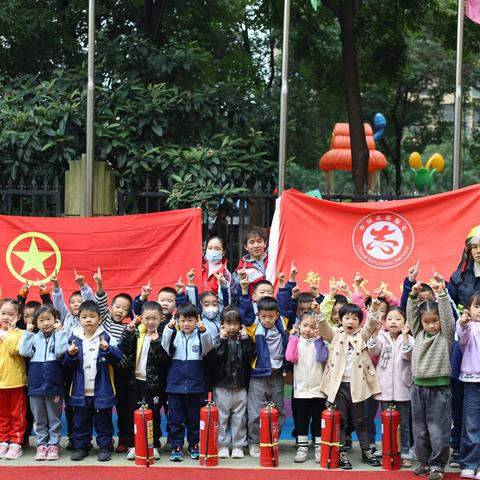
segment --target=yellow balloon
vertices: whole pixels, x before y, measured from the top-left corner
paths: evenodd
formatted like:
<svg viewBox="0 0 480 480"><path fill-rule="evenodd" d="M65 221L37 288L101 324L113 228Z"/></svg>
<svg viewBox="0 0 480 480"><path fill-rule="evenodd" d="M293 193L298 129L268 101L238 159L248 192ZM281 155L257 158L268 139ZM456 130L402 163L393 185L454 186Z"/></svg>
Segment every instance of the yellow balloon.
<svg viewBox="0 0 480 480"><path fill-rule="evenodd" d="M417 152L412 152L409 157L409 165L411 168L418 169L422 168L423 164L422 163L421 155Z"/></svg>
<svg viewBox="0 0 480 480"><path fill-rule="evenodd" d="M445 166L445 161L443 156L439 153L436 153L431 156L427 162L426 167L428 169L432 168L438 171L438 172L442 172L444 170Z"/></svg>

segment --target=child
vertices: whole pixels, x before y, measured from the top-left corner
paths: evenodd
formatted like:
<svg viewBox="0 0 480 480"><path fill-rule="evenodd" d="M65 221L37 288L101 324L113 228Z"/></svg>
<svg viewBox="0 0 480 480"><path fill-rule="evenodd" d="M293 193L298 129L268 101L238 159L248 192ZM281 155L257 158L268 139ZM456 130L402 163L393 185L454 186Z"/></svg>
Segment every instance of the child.
<svg viewBox="0 0 480 480"><path fill-rule="evenodd" d="M26 426L26 400L25 387L27 383L25 364L19 353L19 346L23 331L15 327L20 318L20 306L16 300L6 299L0 306L0 458L12 460L21 457L23 453L22 444Z"/></svg>
<svg viewBox="0 0 480 480"><path fill-rule="evenodd" d="M229 458L229 442L231 434L232 458L244 458L243 447L247 438L247 422L246 418L247 398L247 390L249 379L250 365L255 353L255 345L248 336L245 327L241 327L240 311L234 307L228 307L222 311L220 332L216 339L211 353L217 364L214 393L214 397L219 411L219 458ZM226 433L230 424L230 434Z"/></svg>
<svg viewBox="0 0 480 480"><path fill-rule="evenodd" d="M306 461L308 453L308 435L311 422L315 445L315 462L320 463L321 427L321 417L325 404L324 395L320 390L320 385L323 374L323 363L328 359L328 350L322 338L317 335L318 333L313 311L309 310L301 315L298 327L294 326L291 332L285 356L286 360L294 364L293 391L296 406L295 411L295 424L297 436L297 452L293 462L302 463ZM299 331L301 337L297 336Z"/></svg>
<svg viewBox="0 0 480 480"><path fill-rule="evenodd" d="M171 362L167 376L168 410L168 441L172 446L171 461L183 461L183 447L185 427L187 431L188 451L192 459L199 459L199 416L201 403L205 393L203 358L212 347L212 338L201 320L198 310L194 305L187 303L179 306L176 312L180 331L175 330L177 322L173 317L164 331L162 339L162 346L171 358Z"/></svg>
<svg viewBox="0 0 480 480"><path fill-rule="evenodd" d="M128 447L127 460L135 460L133 422L134 412L138 407L140 402L144 400L153 413L154 451L154 459L160 459L159 451L161 434L160 425L161 421L160 410L162 405L166 403L165 396L167 363L165 365L165 353L161 345L161 341L158 331L161 322L162 314L161 306L156 302L144 302L141 323L137 332L135 319L131 322L123 332L119 347L127 357L135 359L129 372L128 385L128 414L129 434L125 439Z"/></svg>
<svg viewBox="0 0 480 480"><path fill-rule="evenodd" d="M100 268L99 266L96 273L93 277L96 284L95 300L99 307L101 322L100 324L109 335L114 339L116 344L119 343L123 333L130 321L130 314L132 302L131 296L125 293L120 293L113 298L110 309L108 307L108 294L104 291ZM116 453L125 453L128 449L125 439L129 436L129 430L131 429L128 424L129 413L128 400L128 376L126 370L128 363L125 357L113 367L114 373L114 383L117 400L116 409L117 415L118 437L118 443L116 449Z"/></svg>
<svg viewBox="0 0 480 480"><path fill-rule="evenodd" d="M107 461L111 459L110 449L113 435L112 408L116 402L111 366L121 360L122 354L100 324L100 313L98 305L93 301L86 301L81 304L78 311L80 326L75 328L68 342L69 346L67 353L64 358L64 366L73 373L73 379L68 401L74 412L72 433L74 450L71 456L72 461L81 461L89 455L88 449L92 436L92 428L95 427L97 444L100 448L97 458L98 461Z"/></svg>
<svg viewBox="0 0 480 480"><path fill-rule="evenodd" d="M35 460L57 460L59 456L59 447L61 436L61 417L65 387L64 377L61 362L67 350L67 338L60 321L58 312L50 305L43 305L36 310L33 321L28 321L25 332L20 343L19 354L31 359L28 372L28 394L30 398L30 405L35 421L34 427L36 436L37 448ZM38 333L34 333L34 328L38 328Z"/></svg>
<svg viewBox="0 0 480 480"><path fill-rule="evenodd" d="M376 366L376 370L380 383L381 393L374 396L380 403L382 412L389 407L388 405L393 403L400 414L401 449L402 465L407 468L412 466L410 451L410 420L411 410L410 399L412 378L411 371L411 357L414 340L412 336L408 334L409 328L406 322L405 313L398 307L390 307L387 312L385 323L387 331L382 330L380 324L368 342L369 353L380 357Z"/></svg>
<svg viewBox="0 0 480 480"><path fill-rule="evenodd" d="M346 425L350 415L354 428L357 433L362 451L362 462L374 466L380 466L380 462L373 454L370 448L365 416L364 411L364 401L373 395L380 393L380 389L377 377L367 349L367 341L377 327L379 320L379 302L375 299L372 303L371 309L364 325L360 327L363 317L363 310L355 304L349 303L342 306L339 311L341 326L338 330L330 326L323 315L318 324L319 333L330 345L330 353L321 383L321 391L326 394L328 402L336 404L341 413L340 430L340 443L344 446L346 435ZM348 470L353 467L344 450L340 455L340 468Z"/></svg>
<svg viewBox="0 0 480 480"><path fill-rule="evenodd" d="M247 401L248 417L248 434L249 452L251 456L256 458L260 457L259 442L259 425L260 409L264 406L266 401L273 401L279 413L279 436L285 419L284 400L284 384L283 380L284 362L284 357L288 341L286 329L288 319L281 317L279 314L277 301L272 297L263 297L258 303L258 318L256 319L252 309L249 317L242 317L242 322L247 328L248 335L254 340L256 349L255 356L252 362L252 369Z"/></svg>
<svg viewBox="0 0 480 480"><path fill-rule="evenodd" d="M480 424L480 365L478 360L480 356L480 290L477 290L470 298L466 304L462 315L457 324L456 330L459 336L460 345L463 355L459 379L464 385L464 417L459 456L460 466L462 470L460 476L464 478L473 478L480 479L480 442L478 425Z"/></svg>
<svg viewBox="0 0 480 480"><path fill-rule="evenodd" d="M448 295L445 291L445 282L439 274L434 273L435 287L439 302L427 301L420 303L418 296L421 290L421 283L417 282L413 287L407 303L407 319L415 340L412 359L413 386L411 396L413 432L416 456L420 464L415 471L416 475L428 475L429 480L441 480L449 457L451 420L451 394L449 386L451 370L450 359L455 328L453 314Z"/></svg>

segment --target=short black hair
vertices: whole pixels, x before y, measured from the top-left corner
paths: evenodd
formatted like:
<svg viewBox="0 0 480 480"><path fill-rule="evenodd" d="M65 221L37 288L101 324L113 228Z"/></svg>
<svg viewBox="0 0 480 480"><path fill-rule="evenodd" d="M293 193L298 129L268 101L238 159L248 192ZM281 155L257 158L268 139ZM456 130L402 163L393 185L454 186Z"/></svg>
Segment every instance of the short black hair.
<svg viewBox="0 0 480 480"><path fill-rule="evenodd" d="M263 279L254 284L254 288L253 291L255 292L258 287L262 285L267 285L272 287L273 289L273 284L269 281L265 279Z"/></svg>
<svg viewBox="0 0 480 480"><path fill-rule="evenodd" d="M77 290L72 292L69 298L69 301L71 301L74 296L78 296L82 297L82 294L80 290Z"/></svg>
<svg viewBox="0 0 480 480"><path fill-rule="evenodd" d="M82 302L79 308L78 316L79 314L79 317L81 313L85 311L88 312L94 312L98 314L99 317L100 315L100 310L98 304L92 300L87 300L83 302Z"/></svg>
<svg viewBox="0 0 480 480"><path fill-rule="evenodd" d="M420 292L428 292L432 294L434 296L435 294L433 289L429 284L425 283L421 283L421 288Z"/></svg>
<svg viewBox="0 0 480 480"><path fill-rule="evenodd" d="M464 308L468 310L473 304L476 305L480 304L480 290L477 290L473 292L473 293L469 298Z"/></svg>
<svg viewBox="0 0 480 480"><path fill-rule="evenodd" d="M257 304L257 308L258 312L263 311L277 311L278 313L278 305L277 300L273 297L265 296L267 297L262 298Z"/></svg>
<svg viewBox="0 0 480 480"><path fill-rule="evenodd" d="M52 315L55 319L60 319L60 313L52 306L54 305L47 304L43 305L40 305L38 309L34 312L34 317L33 321L35 326L37 326L37 321L38 317L44 313L51 313Z"/></svg>
<svg viewBox="0 0 480 480"><path fill-rule="evenodd" d="M172 294L176 297L177 294L175 289L171 287L163 287L158 293L159 296L161 292L162 293L168 293Z"/></svg>
<svg viewBox="0 0 480 480"><path fill-rule="evenodd" d="M301 292L297 298L297 303L298 305L302 303L310 303L314 300L314 296L309 292Z"/></svg>
<svg viewBox="0 0 480 480"><path fill-rule="evenodd" d="M340 294L336 294L334 297L334 306L338 304L342 304L343 305L348 303L348 300L346 296Z"/></svg>
<svg viewBox="0 0 480 480"><path fill-rule="evenodd" d="M240 312L238 308L233 306L228 306L222 311L220 319L220 323L223 324L226 320L233 321L240 323L241 323L241 321Z"/></svg>
<svg viewBox="0 0 480 480"><path fill-rule="evenodd" d="M340 308L339 312L339 316L340 320L347 314L352 314L357 316L360 322L363 320L363 312L361 308L357 305L353 303L346 303Z"/></svg>
<svg viewBox="0 0 480 480"><path fill-rule="evenodd" d="M29 309L34 308L32 309L36 309L38 308L42 305L40 302L34 300L26 302L23 308L24 310L28 308Z"/></svg>
<svg viewBox="0 0 480 480"><path fill-rule="evenodd" d="M384 303L387 305L387 309L389 307L389 303L385 297L381 296L376 298L380 303ZM372 303L372 297L370 296L366 297L364 304L368 309Z"/></svg>
<svg viewBox="0 0 480 480"><path fill-rule="evenodd" d="M247 228L243 236L243 244L246 245L249 239L253 237L257 237L257 236L264 240L266 243L267 239L263 229L257 226L253 226L248 228Z"/></svg>
<svg viewBox="0 0 480 480"><path fill-rule="evenodd" d="M143 304L142 309L142 314L147 310L153 311L157 311L161 314L163 313L161 305L158 302L154 301L147 301Z"/></svg>
<svg viewBox="0 0 480 480"><path fill-rule="evenodd" d="M201 302L205 299L204 298L211 296L214 297L218 299L218 298L217 294L214 291L208 290L204 291L203 291L200 296L200 300Z"/></svg>
<svg viewBox="0 0 480 480"><path fill-rule="evenodd" d="M129 294L125 293L122 292L113 297L112 301L112 305L114 304L117 299L122 298L126 300L132 305L133 301L132 297Z"/></svg>
<svg viewBox="0 0 480 480"><path fill-rule="evenodd" d="M198 317L199 313L199 312L196 306L190 303L184 303L179 306L176 311L175 316L177 319L181 316L186 317Z"/></svg>

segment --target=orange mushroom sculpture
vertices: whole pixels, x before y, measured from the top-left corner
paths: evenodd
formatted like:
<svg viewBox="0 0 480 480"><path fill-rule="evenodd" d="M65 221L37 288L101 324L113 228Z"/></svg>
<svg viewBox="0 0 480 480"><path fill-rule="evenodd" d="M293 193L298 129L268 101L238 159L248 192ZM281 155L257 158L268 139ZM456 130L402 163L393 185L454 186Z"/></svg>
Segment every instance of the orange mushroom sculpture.
<svg viewBox="0 0 480 480"><path fill-rule="evenodd" d="M334 193L334 170L351 170L352 166L350 136L348 123L337 123L334 128L331 141L330 148L320 159L319 164L319 168L325 172L326 186L327 193ZM374 134L372 128L369 124L364 124L366 139L369 152L368 183L368 187L371 191L375 190L379 183L379 172L389 165L384 155L375 148Z"/></svg>

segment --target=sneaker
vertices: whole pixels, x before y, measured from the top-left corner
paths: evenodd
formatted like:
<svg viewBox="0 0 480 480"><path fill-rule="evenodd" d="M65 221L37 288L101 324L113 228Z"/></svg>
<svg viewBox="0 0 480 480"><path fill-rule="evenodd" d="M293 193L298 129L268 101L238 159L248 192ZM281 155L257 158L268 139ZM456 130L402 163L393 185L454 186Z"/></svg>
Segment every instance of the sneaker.
<svg viewBox="0 0 480 480"><path fill-rule="evenodd" d="M228 447L221 447L219 448L218 457L221 458L229 458L229 451Z"/></svg>
<svg viewBox="0 0 480 480"><path fill-rule="evenodd" d="M129 448L127 453L126 458L127 460L131 461L135 460L135 448L133 447L131 448Z"/></svg>
<svg viewBox="0 0 480 480"><path fill-rule="evenodd" d="M35 461L43 461L47 459L48 450L49 450L47 446L45 445L39 445L37 448L35 459Z"/></svg>
<svg viewBox="0 0 480 480"><path fill-rule="evenodd" d="M306 461L308 454L308 447L300 446L299 448L298 446L297 452L294 458L294 462L297 463L303 463Z"/></svg>
<svg viewBox="0 0 480 480"><path fill-rule="evenodd" d="M189 445L188 450L188 452L191 458L195 460L198 460L199 458L199 448L198 444L195 444L192 446Z"/></svg>
<svg viewBox="0 0 480 480"><path fill-rule="evenodd" d="M101 447L97 455L97 461L101 462L110 461L111 459L111 452L109 447Z"/></svg>
<svg viewBox="0 0 480 480"><path fill-rule="evenodd" d="M380 460L376 457L372 451L373 450L362 450L362 462L374 467L381 466L381 464Z"/></svg>
<svg viewBox="0 0 480 480"><path fill-rule="evenodd" d="M123 438L120 438L119 437L117 446L115 450L116 453L126 453L128 450L128 448Z"/></svg>
<svg viewBox="0 0 480 480"><path fill-rule="evenodd" d="M442 471L434 470L436 469L431 469L429 474L428 476L428 480L443 480L444 476L444 474Z"/></svg>
<svg viewBox="0 0 480 480"><path fill-rule="evenodd" d="M476 477L475 475L475 480L480 480L480 469L478 471L477 469Z"/></svg>
<svg viewBox="0 0 480 480"><path fill-rule="evenodd" d="M75 449L70 457L72 461L81 461L86 458L89 454L89 453L88 449Z"/></svg>
<svg viewBox="0 0 480 480"><path fill-rule="evenodd" d="M320 463L321 453L321 446L317 444L315 446L315 461L316 463Z"/></svg>
<svg viewBox="0 0 480 480"><path fill-rule="evenodd" d="M376 449L378 448L374 445L371 449L373 455L378 458L381 459L382 457L382 450L380 449Z"/></svg>
<svg viewBox="0 0 480 480"><path fill-rule="evenodd" d="M170 461L175 462L179 462L183 461L183 451L182 447L178 447L174 449L172 449L170 457Z"/></svg>
<svg viewBox="0 0 480 480"><path fill-rule="evenodd" d="M402 458L401 461L401 466L405 468L409 468L412 467L413 464L411 459L407 458Z"/></svg>
<svg viewBox="0 0 480 480"><path fill-rule="evenodd" d="M48 447L48 451L46 459L49 461L55 461L59 459L59 446L55 445L52 445Z"/></svg>
<svg viewBox="0 0 480 480"><path fill-rule="evenodd" d="M430 471L430 469L428 465L420 463L420 465L414 470L414 474L417 476L424 476L429 475Z"/></svg>
<svg viewBox="0 0 480 480"><path fill-rule="evenodd" d="M153 455L155 460L159 460L160 458L160 453L158 449L159 448L153 448Z"/></svg>
<svg viewBox="0 0 480 480"><path fill-rule="evenodd" d="M449 465L450 468L460 468L459 459L459 451L454 449L451 453Z"/></svg>
<svg viewBox="0 0 480 480"><path fill-rule="evenodd" d="M260 456L260 448L258 444L249 444L249 453L251 457L255 458L259 458Z"/></svg>
<svg viewBox="0 0 480 480"><path fill-rule="evenodd" d="M163 449L163 451L167 452L171 452L172 450L172 445L167 441L164 446Z"/></svg>
<svg viewBox="0 0 480 480"><path fill-rule="evenodd" d="M339 467L341 469L346 470L350 470L352 469L352 465L350 461L347 456L346 452L340 452Z"/></svg>
<svg viewBox="0 0 480 480"><path fill-rule="evenodd" d="M23 455L23 451L21 445L14 443L10 443L8 450L4 458L8 460L14 460L19 458Z"/></svg>
<svg viewBox="0 0 480 480"><path fill-rule="evenodd" d="M7 453L9 448L9 444L6 442L1 442L0 445L0 458L4 458L6 454Z"/></svg>
<svg viewBox="0 0 480 480"><path fill-rule="evenodd" d="M342 448L344 452L347 452L352 450L352 440L351 436L347 436L345 440L345 443Z"/></svg>
<svg viewBox="0 0 480 480"><path fill-rule="evenodd" d="M244 458L244 453L243 448L235 447L232 450L232 458L241 459L239 458Z"/></svg>
<svg viewBox="0 0 480 480"><path fill-rule="evenodd" d="M475 471L470 469L462 469L460 475L461 478L475 479Z"/></svg>
<svg viewBox="0 0 480 480"><path fill-rule="evenodd" d="M75 448L71 439L70 438L66 447L66 450L70 451L74 451L75 449Z"/></svg>

